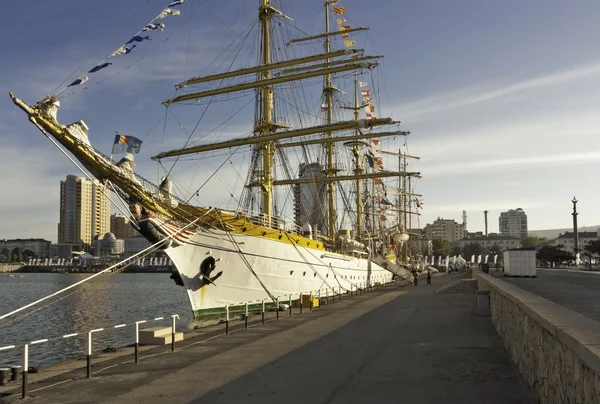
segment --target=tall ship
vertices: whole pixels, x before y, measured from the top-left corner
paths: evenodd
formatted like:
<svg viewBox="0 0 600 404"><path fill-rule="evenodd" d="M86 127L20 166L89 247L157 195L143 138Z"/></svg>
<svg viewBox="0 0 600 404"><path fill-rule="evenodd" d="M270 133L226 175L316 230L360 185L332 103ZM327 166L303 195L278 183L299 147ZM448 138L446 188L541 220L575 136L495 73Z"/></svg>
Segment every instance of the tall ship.
<svg viewBox="0 0 600 404"><path fill-rule="evenodd" d="M411 157L405 149L383 150L384 145L402 144L409 133L395 118L379 116L380 98L376 78L381 55L373 55L358 46L366 28L353 26L349 21L350 11L337 1L325 1L322 6L321 30L312 33L296 25L291 1L259 0L252 22L223 50L206 49L206 54L214 54L213 71L176 83L173 94L164 98L164 117L148 116L148 126L165 126L164 145L170 127L179 129L183 139L178 148L166 147L150 157L157 163L159 173L154 183L134 172L136 155L142 152L140 134L116 134L110 155L95 148L90 139L88 124L82 120L64 125L57 118L61 102L94 81L99 85L114 75L122 60L141 50L153 40L153 48L170 21L180 18L200 3L193 0L174 0L121 47L80 76L32 105L9 93L11 100L27 114L29 121L79 167L111 189L114 204L130 217L137 230L157 249L163 250L173 262L172 280L185 289L196 319L223 313L225 306L235 306L243 302L275 302L278 296L310 292L318 295L345 292L392 280L393 276L410 277L409 268L417 264L410 242L410 218L419 212L419 195L411 191L411 180L421 175L408 169ZM195 164L199 180L189 186L177 181L177 174L187 174ZM231 193L232 206L217 206L222 192ZM231 120L235 129L246 127L235 135L224 129ZM178 119L183 110L192 111L193 120ZM241 62L241 56L253 54L253 63ZM214 122L213 116L223 117L223 123ZM241 187L231 183L232 178L238 178Z"/></svg>

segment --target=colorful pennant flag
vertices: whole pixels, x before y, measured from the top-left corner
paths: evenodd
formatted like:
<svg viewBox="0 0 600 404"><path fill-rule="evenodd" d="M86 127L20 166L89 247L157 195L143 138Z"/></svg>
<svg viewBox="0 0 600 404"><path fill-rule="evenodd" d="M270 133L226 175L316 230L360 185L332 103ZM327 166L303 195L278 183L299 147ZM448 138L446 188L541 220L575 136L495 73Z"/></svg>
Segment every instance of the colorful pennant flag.
<svg viewBox="0 0 600 404"><path fill-rule="evenodd" d="M362 87L364 87L368 85L367 82L359 82L359 86Z"/></svg>
<svg viewBox="0 0 600 404"><path fill-rule="evenodd" d="M333 7L333 11L334 15L341 15L345 14L346 9L343 7Z"/></svg>
<svg viewBox="0 0 600 404"><path fill-rule="evenodd" d="M168 7L172 7L180 5L184 3L184 0L174 0L176 1L171 2Z"/></svg>
<svg viewBox="0 0 600 404"><path fill-rule="evenodd" d="M112 57L119 55L125 55L131 53L131 51L136 47L135 43L131 48L128 48L124 45L122 46L110 55L109 58Z"/></svg>
<svg viewBox="0 0 600 404"><path fill-rule="evenodd" d="M152 30L159 29L162 31L164 30L165 24L163 23L152 23L150 24L149 24L142 29L142 31L148 31Z"/></svg>
<svg viewBox="0 0 600 404"><path fill-rule="evenodd" d="M327 112L328 110L328 108L327 104L322 104L321 107L321 112Z"/></svg>
<svg viewBox="0 0 600 404"><path fill-rule="evenodd" d="M370 90L361 90L361 95L364 97L370 97Z"/></svg>
<svg viewBox="0 0 600 404"><path fill-rule="evenodd" d="M130 44L134 42L141 42L144 40L151 40L149 36L144 36L144 37L137 35L136 35L125 44L126 45Z"/></svg>
<svg viewBox="0 0 600 404"><path fill-rule="evenodd" d="M87 74L76 80L68 86L67 87L80 85L83 84L89 80Z"/></svg>
<svg viewBox="0 0 600 404"><path fill-rule="evenodd" d="M111 63L107 63L109 62L98 65L91 69L88 73L94 73L98 71L111 65L113 64Z"/></svg>
<svg viewBox="0 0 600 404"><path fill-rule="evenodd" d="M338 25L342 24L347 21L345 18L337 18L336 21Z"/></svg>
<svg viewBox="0 0 600 404"><path fill-rule="evenodd" d="M161 12L156 18L159 19L165 18L171 15L174 16L180 15L180 10L168 8L167 8Z"/></svg>
<svg viewBox="0 0 600 404"><path fill-rule="evenodd" d="M344 31L352 29L351 28L351 26L344 25L340 25L340 27L339 25L340 31Z"/></svg>
<svg viewBox="0 0 600 404"><path fill-rule="evenodd" d="M344 46L348 47L350 46L354 46L356 43L356 41L352 40L347 40L345 41L344 42Z"/></svg>

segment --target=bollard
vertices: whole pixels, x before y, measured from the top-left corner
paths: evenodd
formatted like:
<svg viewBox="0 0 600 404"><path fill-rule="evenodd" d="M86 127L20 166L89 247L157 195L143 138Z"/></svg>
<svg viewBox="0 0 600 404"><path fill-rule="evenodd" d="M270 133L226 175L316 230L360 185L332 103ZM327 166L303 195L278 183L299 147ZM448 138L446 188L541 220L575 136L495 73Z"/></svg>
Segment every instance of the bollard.
<svg viewBox="0 0 600 404"><path fill-rule="evenodd" d="M0 368L0 386L6 385L8 383L10 376L10 368Z"/></svg>
<svg viewBox="0 0 600 404"><path fill-rule="evenodd" d="M276 318L278 321L279 317L279 297L276 297Z"/></svg>
<svg viewBox="0 0 600 404"><path fill-rule="evenodd" d="M335 304L335 287L333 287L332 290L332 303Z"/></svg>
<svg viewBox="0 0 600 404"><path fill-rule="evenodd" d="M328 305L329 298L328 295L328 288L325 289L326 293L326 297L325 295L326 301L326 303L324 304Z"/></svg>
<svg viewBox="0 0 600 404"><path fill-rule="evenodd" d="M19 377L19 373L21 372L21 366L17 365L11 367L11 381L18 381Z"/></svg>
<svg viewBox="0 0 600 404"><path fill-rule="evenodd" d="M342 287L340 286L338 287L339 293L339 300L341 303L342 299Z"/></svg>
<svg viewBox="0 0 600 404"><path fill-rule="evenodd" d="M313 304L314 298L312 294L312 291L310 291L309 294L309 311L313 312L312 311L313 309Z"/></svg>
<svg viewBox="0 0 600 404"><path fill-rule="evenodd" d="M92 333L90 330L88 333L88 341L87 360L87 378L91 378L91 362L92 342Z"/></svg>
<svg viewBox="0 0 600 404"><path fill-rule="evenodd" d="M171 351L174 352L175 350L176 329L176 317L178 317L178 315L172 315L172 336Z"/></svg>
<svg viewBox="0 0 600 404"><path fill-rule="evenodd" d="M144 323L147 321L145 320L141 320L143 321L139 321L135 322L135 339L134 354L135 364L139 363L139 324Z"/></svg>
<svg viewBox="0 0 600 404"><path fill-rule="evenodd" d="M249 316L248 309L248 302L246 302L245 305L245 329L248 329L248 314Z"/></svg>
<svg viewBox="0 0 600 404"><path fill-rule="evenodd" d="M292 316L292 296L290 293L289 298L289 316Z"/></svg>
<svg viewBox="0 0 600 404"><path fill-rule="evenodd" d="M22 398L25 398L27 394L27 386L28 364L28 349L29 345L25 343L24 348L23 361L22 382Z"/></svg>
<svg viewBox="0 0 600 404"><path fill-rule="evenodd" d="M225 322L226 332L225 332L227 336L229 333L229 305L226 305L226 320Z"/></svg>
<svg viewBox="0 0 600 404"><path fill-rule="evenodd" d="M303 302L302 304L303 293L300 293L299 298L299 300L300 314L304 313L303 312Z"/></svg>
<svg viewBox="0 0 600 404"><path fill-rule="evenodd" d="M265 322L265 303L263 298L262 301L262 314L261 312L262 318L262 324L266 323Z"/></svg>

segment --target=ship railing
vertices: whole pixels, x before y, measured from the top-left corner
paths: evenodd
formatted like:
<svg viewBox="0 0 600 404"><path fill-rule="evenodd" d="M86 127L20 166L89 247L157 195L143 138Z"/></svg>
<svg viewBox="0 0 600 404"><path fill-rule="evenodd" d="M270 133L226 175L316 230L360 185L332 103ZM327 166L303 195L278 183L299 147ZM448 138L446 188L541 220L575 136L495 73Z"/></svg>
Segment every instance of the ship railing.
<svg viewBox="0 0 600 404"><path fill-rule="evenodd" d="M228 207L224 207L221 211L234 215L248 218L253 224L257 225L285 231L300 235L302 234L302 228L296 224L293 220L285 216L275 216L271 215L269 224L268 216L263 213L247 209Z"/></svg>
<svg viewBox="0 0 600 404"><path fill-rule="evenodd" d="M0 346L0 352L21 348L23 349L22 366L12 366L10 369L10 377L11 381L17 381L20 373L21 377L21 394L23 399L27 396L29 365L29 352L31 347L55 341L66 340L76 337L83 337L87 339L86 358L86 374L87 378L92 378L92 373L91 368L92 364L93 346L92 342L93 334L101 332L107 332L127 327L134 327L134 359L135 363L139 363L139 328L140 324L169 320L171 321L171 352L175 351L176 329L176 320L179 319L179 315L175 314L164 316L154 318L98 328L83 332L76 332L62 335L56 337L40 339L23 343ZM4 384L9 368L0 368L0 384Z"/></svg>

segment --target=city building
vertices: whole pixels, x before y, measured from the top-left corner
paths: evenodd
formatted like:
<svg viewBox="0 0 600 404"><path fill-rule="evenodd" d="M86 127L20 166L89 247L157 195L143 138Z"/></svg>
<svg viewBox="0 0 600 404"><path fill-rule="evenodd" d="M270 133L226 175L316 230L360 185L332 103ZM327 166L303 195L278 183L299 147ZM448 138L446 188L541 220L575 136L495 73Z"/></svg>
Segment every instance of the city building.
<svg viewBox="0 0 600 404"><path fill-rule="evenodd" d="M307 183L305 184L296 184L294 187L294 220L297 226L302 227L307 224L311 225L314 233L319 232L322 234L327 234L327 227L326 214L327 210L326 197L326 183ZM319 178L324 177L323 167L319 162L307 164L300 164L299 171L299 179Z"/></svg>
<svg viewBox="0 0 600 404"><path fill-rule="evenodd" d="M555 246L562 245L564 250L569 252L574 253L575 247L574 232L565 232L564 234L560 234L558 238L552 240L547 244ZM599 232L578 232L579 247L579 251L583 252L586 244L591 241L595 241L600 239Z"/></svg>
<svg viewBox="0 0 600 404"><path fill-rule="evenodd" d="M118 214L114 214L110 216L110 232L114 234L117 239L124 239L137 236L139 234L132 225L129 219L122 215Z"/></svg>
<svg viewBox="0 0 600 404"><path fill-rule="evenodd" d="M522 238L526 238L528 234L527 216L521 207L516 209L507 211L500 214L499 221L499 225L500 235L504 236L508 236Z"/></svg>
<svg viewBox="0 0 600 404"><path fill-rule="evenodd" d="M90 249L95 235L102 235L110 231L110 205L107 188L98 181L72 175L68 175L65 181L61 181L60 204L60 221L58 225L58 243L78 245L80 249Z"/></svg>
<svg viewBox="0 0 600 404"><path fill-rule="evenodd" d="M12 255L17 254L30 255L31 252L35 258L48 258L50 254L50 248L51 242L43 239L36 239L33 238L29 239L8 239L0 240L0 255L6 256L6 259L13 260ZM10 253L11 257L8 257Z"/></svg>
<svg viewBox="0 0 600 404"><path fill-rule="evenodd" d="M494 233L487 236L481 235L471 235L471 232L469 238L466 238L459 241L459 247L462 249L469 244L474 243L479 245L489 252L497 250L493 252L499 253L509 249L520 248L521 244L520 238L516 237L498 235Z"/></svg>
<svg viewBox="0 0 600 404"><path fill-rule="evenodd" d="M438 239L447 240L451 242L451 243L459 241L465 237L465 229L464 224L458 223L453 219L447 219L439 218L431 224L427 224L424 228L425 238L429 240Z"/></svg>
<svg viewBox="0 0 600 404"><path fill-rule="evenodd" d="M96 257L101 257L114 256L123 254L124 250L124 239L117 239L114 234L109 232L103 235L98 235L94 236L94 249Z"/></svg>

